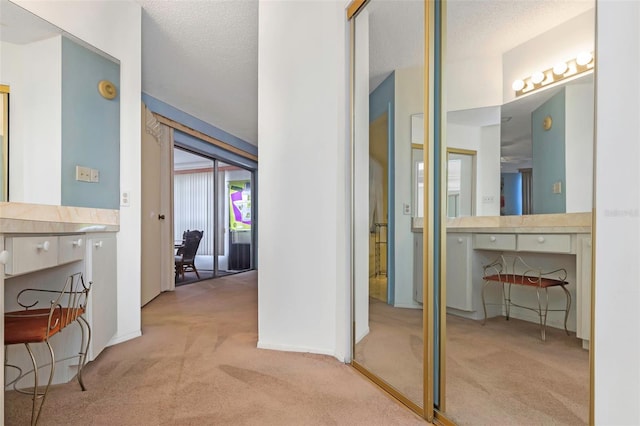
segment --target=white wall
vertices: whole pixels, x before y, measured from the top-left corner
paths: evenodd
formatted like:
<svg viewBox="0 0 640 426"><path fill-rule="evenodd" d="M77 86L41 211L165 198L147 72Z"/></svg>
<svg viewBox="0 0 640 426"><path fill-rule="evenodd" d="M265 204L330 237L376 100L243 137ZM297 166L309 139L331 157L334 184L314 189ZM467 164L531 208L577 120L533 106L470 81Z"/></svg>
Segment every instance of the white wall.
<svg viewBox="0 0 640 426"><path fill-rule="evenodd" d="M445 88L446 106L446 111L454 111L501 105L502 101L502 56L479 58L453 62L447 62L444 68L443 84Z"/></svg>
<svg viewBox="0 0 640 426"><path fill-rule="evenodd" d="M61 129L62 93L61 36L56 36L51 38L21 45L2 42L2 69L0 73L2 82L11 86L10 125L11 130L9 167L10 201L19 202L59 205L61 201Z"/></svg>
<svg viewBox="0 0 640 426"><path fill-rule="evenodd" d="M395 270L395 296L394 307L417 308L423 306L416 303L414 299L413 270L414 257L413 252L413 235L411 231L411 216L403 213L403 203L411 205L412 197L411 120L411 115L424 112L424 67L419 67L395 69L395 148L394 152L395 158L395 203L392 207L395 211L395 236L394 240Z"/></svg>
<svg viewBox="0 0 640 426"><path fill-rule="evenodd" d="M356 74L354 92L354 125L355 129L354 142L354 238L354 298L355 342L357 343L369 333L369 307L370 239L370 180L369 169L370 161L369 138L369 108L370 104L369 87L369 12L365 9L356 17L355 39L356 47L354 57L354 70Z"/></svg>
<svg viewBox="0 0 640 426"><path fill-rule="evenodd" d="M123 341L140 335L140 265L141 205L140 201L141 139L140 105L141 87L141 8L139 4L129 1L119 1L99 0L88 2L66 1L38 1L16 0L16 3L73 35L104 51L108 54L120 60L121 72L121 87L119 88L121 125L120 136L120 187L130 191L130 206L120 209L120 231L118 238L118 332L112 343Z"/></svg>
<svg viewBox="0 0 640 426"><path fill-rule="evenodd" d="M346 23L344 4L332 1L282 2L263 1L259 7L258 128L260 153L259 254L261 266L258 272L258 311L259 347L331 354L342 360L346 355L348 321L346 300L348 281L347 223L345 217L348 184L346 175L347 115L346 101L347 89Z"/></svg>
<svg viewBox="0 0 640 426"><path fill-rule="evenodd" d="M476 151L476 198L475 202L476 216L492 216L499 215L500 205L500 125L482 126L474 126L462 125L448 122L446 139L447 147L454 148L472 150ZM493 201L485 202L483 197L493 197Z"/></svg>
<svg viewBox="0 0 640 426"><path fill-rule="evenodd" d="M568 85L565 89L565 160L566 166L565 173L566 185L564 189L566 196L566 213L591 211L593 206L592 194L593 180L594 103L594 88L593 84Z"/></svg>
<svg viewBox="0 0 640 426"><path fill-rule="evenodd" d="M640 102L640 2L622 1L599 1L597 29L597 91L596 204L595 334L592 339L595 356L595 424L640 425L640 308L640 288L637 278L640 274L640 171Z"/></svg>

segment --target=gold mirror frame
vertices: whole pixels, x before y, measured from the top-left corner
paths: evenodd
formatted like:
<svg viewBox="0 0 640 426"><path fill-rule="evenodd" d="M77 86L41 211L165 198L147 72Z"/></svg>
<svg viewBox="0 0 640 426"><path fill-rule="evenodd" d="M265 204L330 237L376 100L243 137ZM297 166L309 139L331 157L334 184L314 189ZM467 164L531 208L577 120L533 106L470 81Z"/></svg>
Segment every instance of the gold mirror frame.
<svg viewBox="0 0 640 426"><path fill-rule="evenodd" d="M433 130L433 121L431 110L434 104L434 80L435 70L428 65L433 63L435 35L435 2L424 0L425 49L424 100L423 110L425 115L424 126L425 139L423 145L423 160L425 165L424 188L423 251L423 295L434 294L434 257L429 255L439 245L435 237L434 218L434 191L433 182L438 180L433 175L435 136ZM353 359L355 352L355 289L354 254L354 211L355 201L354 192L352 187L350 203L351 220L350 233L351 248L350 252L351 320L351 365L360 372L423 418L431 422L435 417L434 402L434 342L435 334L433 317L435 310L433 297L425 297L423 303L423 407L419 406L404 395L390 386L383 380ZM350 148L351 157L350 172L351 183L355 182L355 141L354 108L355 18L369 0L353 0L347 8L347 18L350 22Z"/></svg>
<svg viewBox="0 0 640 426"><path fill-rule="evenodd" d="M0 164L1 169L0 171L2 178L1 180L2 184L0 188L0 202L8 202L8 187L9 169L8 171L9 164L8 160L9 152L9 103L10 87L7 85L0 85L0 93L2 100L2 115L0 124L2 131L1 138L2 136L2 142L0 148L2 162Z"/></svg>

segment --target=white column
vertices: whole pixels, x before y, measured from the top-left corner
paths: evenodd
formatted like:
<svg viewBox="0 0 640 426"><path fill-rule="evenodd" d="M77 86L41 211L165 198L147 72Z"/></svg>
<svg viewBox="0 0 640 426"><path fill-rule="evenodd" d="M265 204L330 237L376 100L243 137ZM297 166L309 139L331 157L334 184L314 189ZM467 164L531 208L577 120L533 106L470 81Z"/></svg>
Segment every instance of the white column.
<svg viewBox="0 0 640 426"><path fill-rule="evenodd" d="M331 354L343 360L347 347L348 318L347 313L348 264L347 239L347 127L347 24L344 4L332 1L261 1L259 8L258 133L260 155L259 252L259 347L264 348Z"/></svg>

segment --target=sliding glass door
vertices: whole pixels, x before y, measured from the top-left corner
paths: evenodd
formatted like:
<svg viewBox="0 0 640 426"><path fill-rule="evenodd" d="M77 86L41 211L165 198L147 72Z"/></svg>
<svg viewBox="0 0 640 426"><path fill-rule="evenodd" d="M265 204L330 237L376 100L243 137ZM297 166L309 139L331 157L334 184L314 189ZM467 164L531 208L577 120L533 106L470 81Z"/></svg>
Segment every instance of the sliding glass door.
<svg viewBox="0 0 640 426"><path fill-rule="evenodd" d="M174 153L174 248L177 259L184 255L191 256L188 240L195 230L202 234L193 257L193 263L176 262L176 285L180 285L252 269L253 263L252 213L253 209L251 201L253 172L176 146Z"/></svg>

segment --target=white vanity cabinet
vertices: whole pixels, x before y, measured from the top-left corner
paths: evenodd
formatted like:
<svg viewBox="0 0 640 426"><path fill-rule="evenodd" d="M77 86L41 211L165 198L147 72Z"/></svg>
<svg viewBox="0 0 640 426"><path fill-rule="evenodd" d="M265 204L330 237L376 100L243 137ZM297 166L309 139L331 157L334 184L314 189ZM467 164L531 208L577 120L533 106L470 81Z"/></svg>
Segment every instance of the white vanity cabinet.
<svg viewBox="0 0 640 426"><path fill-rule="evenodd" d="M447 276L446 307L465 311L473 311L472 282L472 234L451 234L447 235Z"/></svg>
<svg viewBox="0 0 640 426"><path fill-rule="evenodd" d="M481 294L482 286L483 265L490 263L497 256L491 253L485 253L474 250L478 234L464 233L447 233L446 302L447 312L456 315L471 319L478 320L484 318L484 313ZM487 302L487 313L488 317L498 316L502 313L500 292L496 285L486 289L485 297ZM494 239L482 236L480 240L492 245L504 246L510 244L510 239L498 238Z"/></svg>
<svg viewBox="0 0 640 426"><path fill-rule="evenodd" d="M588 348L588 341L590 337L591 311L591 233L558 232L551 229L546 232L530 233L511 230L504 232L478 229L466 232L450 230L447 234L447 312L456 315L475 320L484 318L481 296L483 281L482 265L488 264L502 254L509 255L518 254L534 266L549 270L559 268L567 269L569 288L574 303L571 308L568 324L570 330L575 330L577 337L583 340L583 347ZM499 285L489 285L486 291L488 317L501 315ZM512 293L516 299L535 304L536 295L527 289L513 288ZM512 317L530 321L537 321L537 316L533 316L526 310L512 308ZM551 316L547 325L561 327L562 318ZM550 292L551 305L557 304L558 297L563 300L561 295Z"/></svg>
<svg viewBox="0 0 640 426"><path fill-rule="evenodd" d="M590 337L591 321L592 269L592 238L590 234L578 234L577 239L577 258L576 263L577 267L576 274L578 290L576 299L577 309L577 337L583 339L583 347L588 350Z"/></svg>
<svg viewBox="0 0 640 426"><path fill-rule="evenodd" d="M3 289L2 294L4 311L21 310L16 301L18 293L24 288L45 288L53 290L59 290L68 276L74 273L82 272L86 283L93 282L87 303L86 318L92 329L91 344L89 348L89 360L93 360L116 334L117 328L117 308L116 291L117 285L116 266L117 238L114 232L101 232L90 234L74 232L67 232L52 234L34 234L25 232L0 235L4 248L0 252L1 274ZM80 327L73 326L52 337L51 342L57 359L70 358L56 364L56 368L53 383L66 383L77 374L77 355L80 342ZM25 369L31 368L27 353L22 345L11 345L6 354L13 363ZM43 345L33 345L37 360L46 359Z"/></svg>
<svg viewBox="0 0 640 426"><path fill-rule="evenodd" d="M94 360L107 345L117 332L117 289L116 282L117 278L116 239L115 234L106 233L104 234L88 234L87 239L85 273L85 282L92 282L87 311L87 319L92 326L92 338L89 350L89 361Z"/></svg>

